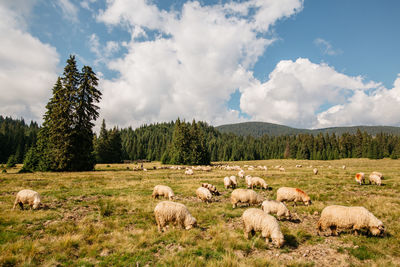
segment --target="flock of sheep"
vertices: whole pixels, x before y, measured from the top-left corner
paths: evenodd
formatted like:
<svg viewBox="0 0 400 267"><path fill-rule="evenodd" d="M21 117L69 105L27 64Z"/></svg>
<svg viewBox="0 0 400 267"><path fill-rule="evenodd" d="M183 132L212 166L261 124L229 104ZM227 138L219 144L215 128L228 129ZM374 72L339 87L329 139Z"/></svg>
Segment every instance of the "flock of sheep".
<svg viewBox="0 0 400 267"><path fill-rule="evenodd" d="M263 236L268 244L270 238L275 246L280 247L284 244L284 237L281 231L278 220L290 220L294 218L284 202L301 202L307 205L311 205L311 199L304 191L298 188L282 187L277 190L277 196L276 200L263 200L262 196L253 191L254 187L258 187L262 189L269 189L268 185L265 180L259 177L245 176L245 172L239 167L234 167L226 166L222 168L229 169L239 170L238 175L239 179L244 179L247 189L238 188L238 182L235 176L225 177L223 180L225 189L232 188L233 190L230 197L233 209L240 203L244 203L250 205L261 205L261 209L254 208L250 208L244 211L242 217L244 234L247 239L250 233L261 232L262 238ZM361 230L366 229L373 235L380 235L384 233L385 229L382 222L364 207L350 207L335 205L325 207L322 211L321 216L317 223L318 235L330 228L331 235L337 235L337 228L353 230L356 234ZM197 221L191 214L185 205L180 203L174 202L175 195L173 191L169 186L163 185L156 185L153 190L152 197L157 198L161 196L170 200L157 203L154 212L155 218L159 232L164 231L169 223L173 223L187 230L197 225ZM23 204L27 204L34 209L40 208L41 202L40 194L32 190L26 189L17 193L13 208L14 210L18 204L23 210ZM200 187L196 189L196 195L200 200L208 203L212 202L213 195L217 196L221 194L213 184L203 183ZM369 177L370 183L374 183L381 186L382 174L378 172L373 172ZM365 183L365 173L357 173L355 177L356 182L360 184ZM189 175L193 175L193 169L189 168L185 170L185 174ZM284 171L283 166L276 166L280 171ZM210 171L212 167L204 167L206 171ZM314 167L313 171L316 175L319 171ZM259 166L259 168L266 170L266 167ZM248 170L254 170L254 167L249 167ZM301 168L301 165L296 165L297 168Z"/></svg>

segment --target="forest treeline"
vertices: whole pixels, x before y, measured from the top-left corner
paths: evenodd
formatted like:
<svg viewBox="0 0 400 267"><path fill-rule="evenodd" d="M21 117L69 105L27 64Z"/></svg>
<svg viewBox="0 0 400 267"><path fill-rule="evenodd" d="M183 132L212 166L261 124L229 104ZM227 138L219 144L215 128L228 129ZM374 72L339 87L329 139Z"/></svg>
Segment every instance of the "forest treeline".
<svg viewBox="0 0 400 267"><path fill-rule="evenodd" d="M249 136L237 136L231 133L222 133L213 127L203 122L196 122L201 138L205 143L201 145L207 150L208 157L212 161L226 161L274 159L286 158L320 160L330 160L344 158L365 158L378 159L389 157L396 159L400 156L400 136L386 133L380 133L373 136L360 130L353 134L345 133L339 136L332 134L305 134L274 136L264 135L258 138ZM115 128L106 130L104 124L98 137L94 137L94 148L97 162L106 163L120 162L122 160L133 160L145 159L153 161L160 161L168 156L171 148L175 126L175 122L169 122L144 125L135 129L130 127L121 129ZM0 116L0 163L6 163L10 156L15 156L16 162L22 163L26 153L36 141L39 127L34 121L27 125L23 119L14 119Z"/></svg>

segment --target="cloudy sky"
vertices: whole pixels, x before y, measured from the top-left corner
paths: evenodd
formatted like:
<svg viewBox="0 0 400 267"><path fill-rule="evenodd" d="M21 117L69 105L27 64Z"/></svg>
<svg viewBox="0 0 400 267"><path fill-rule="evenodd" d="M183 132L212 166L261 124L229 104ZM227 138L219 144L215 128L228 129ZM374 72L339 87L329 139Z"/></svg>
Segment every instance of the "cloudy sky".
<svg viewBox="0 0 400 267"><path fill-rule="evenodd" d="M99 87L103 93L100 118L105 118L108 125L131 126L135 127L145 123L168 121L180 118L202 120L214 125L246 121L263 121L303 128L315 128L351 125L387 125L400 126L400 0L334 0L243 0L239 1L209 0L192 1L170 0L0 0L0 115L40 121L52 88L69 55L76 55L79 66L89 65L94 68L100 79Z"/></svg>

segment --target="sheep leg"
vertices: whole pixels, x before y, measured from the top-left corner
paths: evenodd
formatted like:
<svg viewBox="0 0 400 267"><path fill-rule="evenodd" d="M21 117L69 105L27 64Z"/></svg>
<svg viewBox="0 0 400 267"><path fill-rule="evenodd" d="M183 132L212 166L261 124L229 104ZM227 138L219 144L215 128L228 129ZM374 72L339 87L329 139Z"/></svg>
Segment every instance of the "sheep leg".
<svg viewBox="0 0 400 267"><path fill-rule="evenodd" d="M330 226L331 234L332 235L337 236L338 235L336 226Z"/></svg>
<svg viewBox="0 0 400 267"><path fill-rule="evenodd" d="M15 200L13 207L13 211L16 207L18 203L19 204L18 200Z"/></svg>

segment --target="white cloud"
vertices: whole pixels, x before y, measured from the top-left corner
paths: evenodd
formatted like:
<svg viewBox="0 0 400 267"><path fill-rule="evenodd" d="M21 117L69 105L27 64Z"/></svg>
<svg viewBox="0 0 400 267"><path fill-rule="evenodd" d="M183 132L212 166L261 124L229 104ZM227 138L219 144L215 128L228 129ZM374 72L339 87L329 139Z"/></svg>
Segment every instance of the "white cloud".
<svg viewBox="0 0 400 267"><path fill-rule="evenodd" d="M107 67L120 73L118 78L111 80L102 80L103 99L101 103L102 116L112 123L124 126L159 121L171 120L178 117L189 119L195 118L218 124L239 121L239 112L226 108L226 103L237 88L247 87L254 79L250 69L274 40L264 37L276 20L292 15L302 9L302 0L281 0L233 2L223 5L204 6L197 2L188 2L184 4L181 11L162 11L148 1L142 0L109 0L107 4L107 9L99 13L98 20L112 26L121 26L130 30L131 42L122 44L128 51L123 57L109 63ZM157 36L153 37L147 30L151 30Z"/></svg>
<svg viewBox="0 0 400 267"><path fill-rule="evenodd" d="M71 4L70 0L58 0L57 3L57 4L62 10L63 15L65 19L72 21L70 22L78 23L78 13L79 9L72 3Z"/></svg>
<svg viewBox="0 0 400 267"><path fill-rule="evenodd" d="M100 41L98 36L94 33L92 34L91 34L88 40L88 45L91 52L95 54L96 58L94 62L95 66L96 65L100 63L106 63L108 62L110 57L115 53L119 51L120 47L119 43L113 41L109 41L104 45L102 45Z"/></svg>
<svg viewBox="0 0 400 267"><path fill-rule="evenodd" d="M334 49L330 42L327 41L321 38L318 38L314 40L314 44L319 47L322 53L328 55L337 55L342 53L343 52L339 49Z"/></svg>
<svg viewBox="0 0 400 267"><path fill-rule="evenodd" d="M96 0L82 0L80 3L81 7L86 9L90 11L92 11L92 9L90 5L96 2Z"/></svg>
<svg viewBox="0 0 400 267"><path fill-rule="evenodd" d="M28 120L32 119L40 121L44 111L44 107L50 95L52 86L55 82L57 77L56 73L59 57L54 47L43 43L39 40L28 33L25 28L26 24L25 18L29 14L30 10L26 6L19 8L8 3L10 1L0 1L0 36L7 36L0 43L0 114L12 116L21 116ZM13 4L23 3L20 1L16 1Z"/></svg>
<svg viewBox="0 0 400 267"><path fill-rule="evenodd" d="M271 73L267 82L261 83L257 80L253 80L253 85L247 88L242 88L242 94L240 104L242 111L250 115L253 119L289 125L296 127L304 127L308 128L320 126L335 126L341 124L336 124L332 121L328 122L326 116L321 118L318 114L323 106L343 105L347 103L347 98L354 94L353 98L359 93L372 88L381 88L380 84L372 82L364 82L362 76L352 77L338 72L331 67L323 63L319 64L312 63L307 59L300 58L295 61L287 60L280 61ZM325 120L324 124L321 119Z"/></svg>

